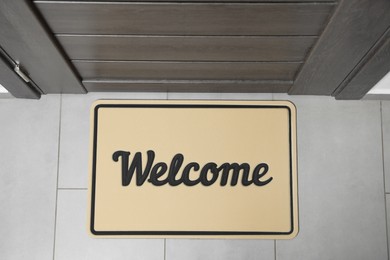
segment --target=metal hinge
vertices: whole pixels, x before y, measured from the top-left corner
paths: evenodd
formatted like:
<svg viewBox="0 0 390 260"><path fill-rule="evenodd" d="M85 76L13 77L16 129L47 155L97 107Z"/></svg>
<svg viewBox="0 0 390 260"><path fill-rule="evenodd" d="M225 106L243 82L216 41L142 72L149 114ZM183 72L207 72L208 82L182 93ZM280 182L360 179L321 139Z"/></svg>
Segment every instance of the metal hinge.
<svg viewBox="0 0 390 260"><path fill-rule="evenodd" d="M21 78L27 83L31 82L31 80L21 69L19 64L17 62L14 68L14 70L19 76Z"/></svg>
<svg viewBox="0 0 390 260"><path fill-rule="evenodd" d="M27 84L27 86L41 94L43 94L43 92L28 75L23 69L19 62L12 59L10 55L3 49L2 49L0 45L0 59L2 59L8 66L11 69Z"/></svg>

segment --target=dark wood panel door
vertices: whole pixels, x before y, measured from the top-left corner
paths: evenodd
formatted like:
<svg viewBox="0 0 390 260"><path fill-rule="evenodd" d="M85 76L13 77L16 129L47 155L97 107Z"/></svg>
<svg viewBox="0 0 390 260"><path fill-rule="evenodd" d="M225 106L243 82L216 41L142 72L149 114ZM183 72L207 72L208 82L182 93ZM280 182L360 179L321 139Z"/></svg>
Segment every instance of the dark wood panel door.
<svg viewBox="0 0 390 260"><path fill-rule="evenodd" d="M331 2L299 3L154 3L120 2L115 3L105 2L58 2L36 1L35 3L54 33L95 34L116 34L121 35L125 34L138 35L318 35L332 10L335 4Z"/></svg>
<svg viewBox="0 0 390 260"><path fill-rule="evenodd" d="M216 37L206 36L122 36L118 37L110 36L79 36L59 35L58 38L71 59L104 60L147 60L192 61L302 61L315 41L317 37L224 37L220 36Z"/></svg>
<svg viewBox="0 0 390 260"><path fill-rule="evenodd" d="M148 62L142 61L138 62L134 61L130 62L94 61L73 61L76 67L84 79L151 79L160 80L164 79L193 80L216 80L220 79L225 80L267 80L271 79L286 80L293 80L295 74L302 63L298 62L288 62L284 63L278 62L165 62Z"/></svg>
<svg viewBox="0 0 390 260"><path fill-rule="evenodd" d="M203 80L197 81L147 81L143 80L127 81L114 81L116 82L99 80L87 80L82 82L88 91L99 92L136 92L140 91L145 92L229 92L243 92L254 93L258 92L269 93L285 93L291 86L293 82L287 81L286 82L280 81L207 81Z"/></svg>

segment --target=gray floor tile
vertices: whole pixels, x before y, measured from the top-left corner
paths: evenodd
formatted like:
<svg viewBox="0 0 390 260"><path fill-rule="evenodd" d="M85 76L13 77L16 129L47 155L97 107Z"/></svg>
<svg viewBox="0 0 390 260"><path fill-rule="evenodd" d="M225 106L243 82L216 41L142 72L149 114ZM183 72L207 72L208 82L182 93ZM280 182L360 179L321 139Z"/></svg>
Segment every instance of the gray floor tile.
<svg viewBox="0 0 390 260"><path fill-rule="evenodd" d="M209 240L187 239L168 239L166 243L166 260L194 260L196 259L203 260L274 260L274 240Z"/></svg>
<svg viewBox="0 0 390 260"><path fill-rule="evenodd" d="M185 93L172 92L168 93L168 99L181 99L185 100L188 99L213 100L211 99L219 100L224 99L229 100L233 99L252 100L271 100L272 98L272 94L262 93Z"/></svg>
<svg viewBox="0 0 390 260"><path fill-rule="evenodd" d="M56 95L44 96L39 100L9 99L0 99L0 203L1 207L0 214L0 259L52 259L53 254L55 205L56 195L59 123L60 96Z"/></svg>
<svg viewBox="0 0 390 260"><path fill-rule="evenodd" d="M164 239L115 239L93 238L87 234L87 190L59 190L58 199L57 220L55 252L55 260L84 259L89 259L93 260L108 259L113 260L117 259L146 260L164 260Z"/></svg>
<svg viewBox="0 0 390 260"><path fill-rule="evenodd" d="M61 127L60 156L59 187L64 188L86 188L88 184L89 137L90 119L90 108L93 101L100 99L167 99L167 93L90 93L86 95L63 95L62 106Z"/></svg>
<svg viewBox="0 0 390 260"><path fill-rule="evenodd" d="M295 239L287 241L277 241L277 260L292 259L355 259L387 259L384 192L381 143L380 114L380 107L379 102L371 101L336 101L331 98L311 97L287 97L296 104L298 112L298 163L300 232ZM285 99L286 95L274 95L274 99Z"/></svg>
<svg viewBox="0 0 390 260"><path fill-rule="evenodd" d="M390 101L382 101L382 115L383 137L384 161L385 179L385 184L386 192L390 192Z"/></svg>

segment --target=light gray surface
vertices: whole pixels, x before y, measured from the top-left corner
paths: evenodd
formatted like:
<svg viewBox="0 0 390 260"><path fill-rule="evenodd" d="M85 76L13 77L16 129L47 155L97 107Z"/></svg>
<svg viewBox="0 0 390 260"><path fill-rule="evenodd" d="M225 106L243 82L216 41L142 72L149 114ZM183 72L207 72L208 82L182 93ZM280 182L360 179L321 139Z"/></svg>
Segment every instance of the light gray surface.
<svg viewBox="0 0 390 260"><path fill-rule="evenodd" d="M330 98L312 97L295 97L277 94L242 94L146 93L122 94L95 93L86 95L62 95L61 127L57 216L55 220L56 185L60 104L59 96L44 97L39 101L0 99L0 186L1 190L0 201L0 259L52 259L54 243L56 259L173 259L274 259L274 251L277 260L290 259L387 259L386 219L382 151L380 101L336 101ZM164 240L113 239L109 240L88 238L86 224L89 135L89 107L94 100L102 98L145 99L149 98L174 99L290 99L296 104L298 111L298 161L300 232L295 239L287 241L276 241L276 251L273 240L181 240L167 239L164 248ZM388 133L386 126L390 111L388 103L382 101L383 111L384 134ZM390 143L385 138L385 148ZM18 158L19 153L23 160L22 164Z"/></svg>
<svg viewBox="0 0 390 260"><path fill-rule="evenodd" d="M274 260L274 240L215 240L183 239L182 240L176 239L167 239L166 246L166 260L193 260L197 259L202 260L213 260L217 259L226 260Z"/></svg>
<svg viewBox="0 0 390 260"><path fill-rule="evenodd" d="M272 94L264 93L183 93L171 92L173 93L168 93L168 99L172 100L177 99L181 99L185 100L188 99L192 99L197 100L195 99L203 100L201 99L210 100L214 99L219 100L272 100Z"/></svg>
<svg viewBox="0 0 390 260"><path fill-rule="evenodd" d="M35 259L39 260L52 259L54 240L54 224L56 193L58 146L60 96L48 96L40 100L0 99L0 208L0 259Z"/></svg>
<svg viewBox="0 0 390 260"><path fill-rule="evenodd" d="M57 226L56 233L56 244L55 259L61 260L78 259L89 259L93 260L108 259L112 260L116 259L149 260L164 260L164 239L97 239L90 237L87 233L87 227L86 223L87 215L87 190L60 190L58 196Z"/></svg>
<svg viewBox="0 0 390 260"><path fill-rule="evenodd" d="M292 259L387 259L386 226L381 143L380 103L373 101L338 102L329 98L311 97L287 97L296 104L298 111L298 176L300 231L296 239L289 241L277 241L277 260ZM284 99L286 95L274 95L275 99Z"/></svg>
<svg viewBox="0 0 390 260"><path fill-rule="evenodd" d="M383 141L384 162L385 180L385 184L386 192L390 192L390 101L381 101L382 105L382 117Z"/></svg>

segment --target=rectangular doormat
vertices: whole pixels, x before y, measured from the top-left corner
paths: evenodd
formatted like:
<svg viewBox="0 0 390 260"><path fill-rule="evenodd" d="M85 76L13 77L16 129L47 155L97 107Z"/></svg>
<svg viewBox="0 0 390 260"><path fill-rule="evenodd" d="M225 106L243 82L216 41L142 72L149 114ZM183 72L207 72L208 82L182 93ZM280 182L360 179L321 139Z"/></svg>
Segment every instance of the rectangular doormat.
<svg viewBox="0 0 390 260"><path fill-rule="evenodd" d="M296 110L294 105L287 101L152 101L101 100L94 103L91 110L91 122L89 228L91 235L98 237L133 237L221 238L292 239L298 231L296 130Z"/></svg>

